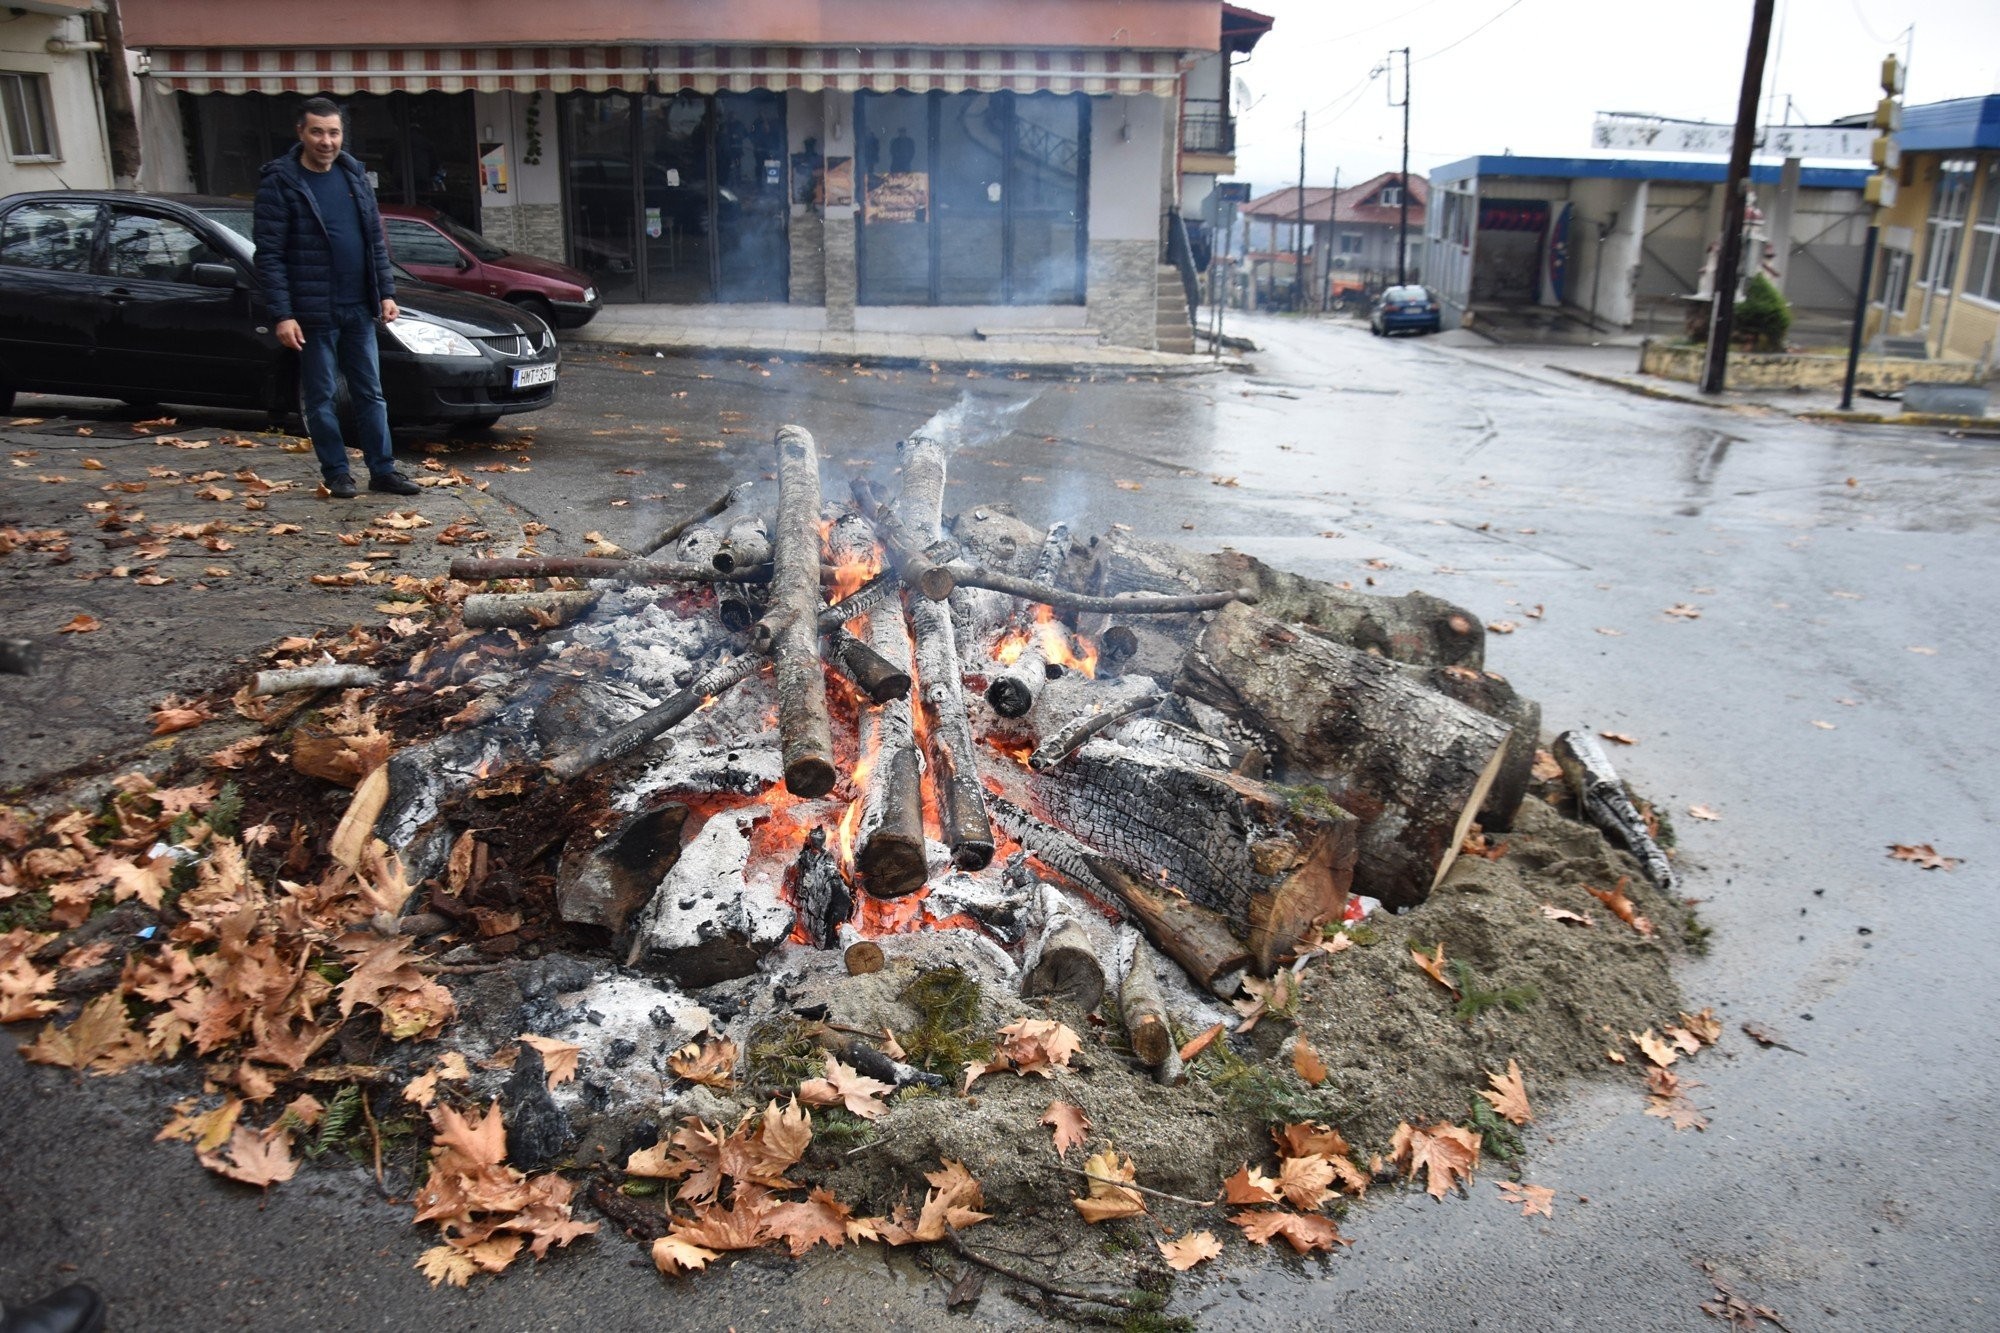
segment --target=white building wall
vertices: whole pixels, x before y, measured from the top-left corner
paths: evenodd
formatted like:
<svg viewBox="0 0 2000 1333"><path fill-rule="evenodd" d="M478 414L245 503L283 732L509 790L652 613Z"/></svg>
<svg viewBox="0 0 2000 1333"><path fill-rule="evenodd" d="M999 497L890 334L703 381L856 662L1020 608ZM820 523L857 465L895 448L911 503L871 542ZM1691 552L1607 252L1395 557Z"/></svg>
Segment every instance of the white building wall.
<svg viewBox="0 0 2000 1333"><path fill-rule="evenodd" d="M1641 245L1646 221L1646 181L1579 179L1572 184L1571 201L1574 206L1570 236L1570 273L1567 304L1587 312L1600 327L1629 327L1634 319L1640 274Z"/></svg>
<svg viewBox="0 0 2000 1333"><path fill-rule="evenodd" d="M47 79L50 118L56 143L52 161L15 161L0 141L0 194L27 190L73 188L103 189L112 186L108 147L91 56L85 53L51 55L45 46L52 37L81 42L86 36L81 17L59 17L15 10L0 25L0 70L42 76Z"/></svg>

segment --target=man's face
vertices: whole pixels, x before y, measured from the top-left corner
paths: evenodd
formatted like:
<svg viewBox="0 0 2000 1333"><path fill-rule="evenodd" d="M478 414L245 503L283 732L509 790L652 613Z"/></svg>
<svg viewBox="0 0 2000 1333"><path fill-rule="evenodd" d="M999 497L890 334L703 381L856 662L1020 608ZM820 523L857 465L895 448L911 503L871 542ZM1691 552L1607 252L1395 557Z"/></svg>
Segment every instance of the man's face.
<svg viewBox="0 0 2000 1333"><path fill-rule="evenodd" d="M307 114L298 132L306 164L313 169L322 171L330 169L342 148L343 130L340 116Z"/></svg>

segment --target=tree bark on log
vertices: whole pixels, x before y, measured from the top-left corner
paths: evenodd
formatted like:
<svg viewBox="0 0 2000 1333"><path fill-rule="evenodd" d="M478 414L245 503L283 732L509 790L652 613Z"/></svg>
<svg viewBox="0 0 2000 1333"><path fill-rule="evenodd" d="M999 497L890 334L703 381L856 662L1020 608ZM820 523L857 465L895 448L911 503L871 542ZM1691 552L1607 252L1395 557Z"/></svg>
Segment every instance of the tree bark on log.
<svg viewBox="0 0 2000 1333"><path fill-rule="evenodd" d="M826 635L830 658L867 698L878 704L906 697L911 689L912 682L907 670L897 666L868 644L842 627L837 627Z"/></svg>
<svg viewBox="0 0 2000 1333"><path fill-rule="evenodd" d="M1466 667L1404 668L1434 690L1510 727L1503 761L1478 812L1478 821L1486 831L1510 830L1532 780L1532 771L1541 731L1541 709L1538 703L1520 696L1503 676Z"/></svg>
<svg viewBox="0 0 2000 1333"><path fill-rule="evenodd" d="M1330 799L1363 820L1353 888L1396 908L1421 903L1447 872L1503 761L1509 728L1405 676L1394 662L1333 643L1243 607L1228 607L1214 615L1185 659L1177 690L1243 720L1272 739L1279 773L1289 781L1325 783Z"/></svg>
<svg viewBox="0 0 2000 1333"><path fill-rule="evenodd" d="M721 573L733 577L737 571L753 569L767 563L776 564L774 556L775 542L770 528L761 516L747 516L736 521L724 534L718 548L711 558L714 568ZM782 529L786 522L783 477L781 468L780 483L780 511L778 526ZM815 470L814 481L814 519L817 523L817 474ZM813 455L815 469L817 465L816 449ZM782 429L803 430L796 426Z"/></svg>
<svg viewBox="0 0 2000 1333"><path fill-rule="evenodd" d="M556 778L569 779L629 754L674 727L700 709L703 704L758 672L769 660L757 654L743 654L709 668L690 683L688 687L648 711L593 740L581 748L547 761L545 766Z"/></svg>
<svg viewBox="0 0 2000 1333"><path fill-rule="evenodd" d="M854 900L841 873L837 858L828 848L825 830L816 826L810 832L794 863L789 876L797 922L814 948L832 948L838 939L838 927L853 916Z"/></svg>
<svg viewBox="0 0 2000 1333"><path fill-rule="evenodd" d="M251 689L252 696L264 696L306 690L314 691L327 689L364 687L379 684L383 677L375 668L358 664L325 663L301 668L260 671L254 678Z"/></svg>
<svg viewBox="0 0 2000 1333"><path fill-rule="evenodd" d="M1108 899L1145 930L1149 938L1199 985L1225 1000L1235 993L1252 956L1219 915L1181 897L1168 894L1111 859L1095 853L1065 831L1038 818L1003 798L993 797L991 807L1009 833L1046 866L1076 883L1080 888Z"/></svg>
<svg viewBox="0 0 2000 1333"><path fill-rule="evenodd" d="M908 599L907 609L915 644L916 675L925 717L931 779L937 797L943 837L957 866L970 871L984 868L992 859L995 843L977 767L976 752L965 704L961 671L948 606L926 595ZM894 514L920 542L938 539L946 465L944 444L921 434L903 442L903 485Z"/></svg>
<svg viewBox="0 0 2000 1333"><path fill-rule="evenodd" d="M1676 881L1671 864L1652 836L1601 746L1586 732L1571 730L1556 737L1551 750L1578 801L1580 811L1588 821L1609 834L1638 860L1646 879L1662 893L1672 894Z"/></svg>
<svg viewBox="0 0 2000 1333"><path fill-rule="evenodd" d="M678 560L556 556L524 558L491 558L463 557L454 559L448 567L449 576L458 581L477 582L495 579L574 577L607 579L619 583L725 582L766 583L771 579L769 567L742 569L725 575L710 564L699 564Z"/></svg>
<svg viewBox="0 0 2000 1333"><path fill-rule="evenodd" d="M1142 750L1099 739L1086 743L1065 766L1030 778L1037 799L1055 821L1101 853L1129 866L1156 868L1164 874L1166 891L1178 890L1195 903L1221 914L1248 945L1260 975L1267 975L1309 928L1340 916L1353 878L1359 821L1338 806L1288 802L1283 794L1261 783L1217 771L1191 767Z"/></svg>
<svg viewBox="0 0 2000 1333"><path fill-rule="evenodd" d="M1017 633L1028 640L1014 662L989 671L986 697L989 703L1001 717L1021 717L1031 710L1047 681L1063 673L1062 666L1049 664L1036 617L1034 604L1017 599L1000 634L1002 646ZM1053 585L1068 551L1070 524L1059 521L1048 529L1033 567L1031 581L1040 585Z"/></svg>
<svg viewBox="0 0 2000 1333"><path fill-rule="evenodd" d="M748 482L730 487L699 509L678 521L667 526L639 548L639 556L648 556L676 541L692 527L724 512L750 487Z"/></svg>
<svg viewBox="0 0 2000 1333"><path fill-rule="evenodd" d="M1216 592L1158 595L1140 593L1100 596L1073 592L1069 590L955 562L948 568L956 586L990 589L1066 611L1109 612L1124 615L1163 615L1208 611L1236 602L1254 604L1258 599L1254 589L1234 588Z"/></svg>
<svg viewBox="0 0 2000 1333"><path fill-rule="evenodd" d="M1131 953L1120 984L1119 1009L1133 1053L1148 1066L1159 1069L1178 1051L1157 973L1157 961L1152 949L1135 930L1130 939Z"/></svg>
<svg viewBox="0 0 2000 1333"><path fill-rule="evenodd" d="M922 814L921 777L912 718L915 701L905 695L858 713L858 752L869 766L863 779L862 810L855 833L853 855L864 889L877 898L899 898L924 886L928 873ZM899 599L869 615L866 628L869 645L907 677L912 652Z"/></svg>
<svg viewBox="0 0 2000 1333"><path fill-rule="evenodd" d="M1024 959L1020 995L1029 998L1048 996L1069 999L1087 1013L1101 1004L1106 988L1106 973L1095 942L1085 925L1079 910L1068 903L1054 886L1036 882L1038 929Z"/></svg>
<svg viewBox="0 0 2000 1333"><path fill-rule="evenodd" d="M926 523L920 518L912 518L900 501L893 507L881 499L871 483L857 478L850 487L861 512L875 523L891 563L903 583L932 601L945 601L956 586L951 572L928 552L940 540L941 492L939 498L940 517ZM926 453L936 453L941 488L943 448L939 442L919 435L903 443L906 454L920 442ZM908 493L909 477L906 469L904 491Z"/></svg>
<svg viewBox="0 0 2000 1333"><path fill-rule="evenodd" d="M1093 555L1105 563L1106 591L1174 592L1196 587L1239 586L1252 590L1261 609L1276 620L1302 624L1344 646L1413 664L1483 666L1485 639L1484 622L1464 608L1421 591L1393 597L1342 589L1331 583L1281 571L1240 552L1199 553L1175 546L1117 534L1094 540Z"/></svg>
<svg viewBox="0 0 2000 1333"><path fill-rule="evenodd" d="M570 623L586 614L602 596L601 590L504 594L475 594L466 598L462 608L463 623L469 629L481 630L507 627L546 629Z"/></svg>
<svg viewBox="0 0 2000 1333"><path fill-rule="evenodd" d="M778 695L780 736L786 787L792 795L809 799L827 794L837 781L816 621L820 609L819 458L814 438L801 427L786 425L777 431L779 502L772 540L773 569L772 592L773 615L784 619L771 644Z"/></svg>

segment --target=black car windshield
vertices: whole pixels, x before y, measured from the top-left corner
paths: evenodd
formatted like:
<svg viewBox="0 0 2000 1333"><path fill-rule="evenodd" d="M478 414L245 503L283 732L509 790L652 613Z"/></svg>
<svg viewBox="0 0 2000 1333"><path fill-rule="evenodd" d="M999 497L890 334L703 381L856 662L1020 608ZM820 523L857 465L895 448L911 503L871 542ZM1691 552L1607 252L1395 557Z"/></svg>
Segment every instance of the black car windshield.
<svg viewBox="0 0 2000 1333"><path fill-rule="evenodd" d="M477 233L466 228L447 216L441 214L429 220L432 225L443 231L461 246L483 262L492 262L506 257L508 251L495 245Z"/></svg>

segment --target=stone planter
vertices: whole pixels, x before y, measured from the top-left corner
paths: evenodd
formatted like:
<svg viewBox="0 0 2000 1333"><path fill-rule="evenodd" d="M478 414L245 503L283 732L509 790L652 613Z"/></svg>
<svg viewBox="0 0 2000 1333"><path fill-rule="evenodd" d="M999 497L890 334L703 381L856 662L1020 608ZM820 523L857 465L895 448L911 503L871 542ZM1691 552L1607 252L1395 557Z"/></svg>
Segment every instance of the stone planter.
<svg viewBox="0 0 2000 1333"><path fill-rule="evenodd" d="M1845 355L1732 352L1728 359L1725 384L1727 389L1837 389L1843 384L1846 368ZM1865 354L1858 360L1856 389L1881 392L1899 392L1911 383L1977 385L1984 381L1984 367L1977 361L1870 356ZM1648 339L1641 345L1640 372L1689 383L1700 383L1706 349L1699 345Z"/></svg>

